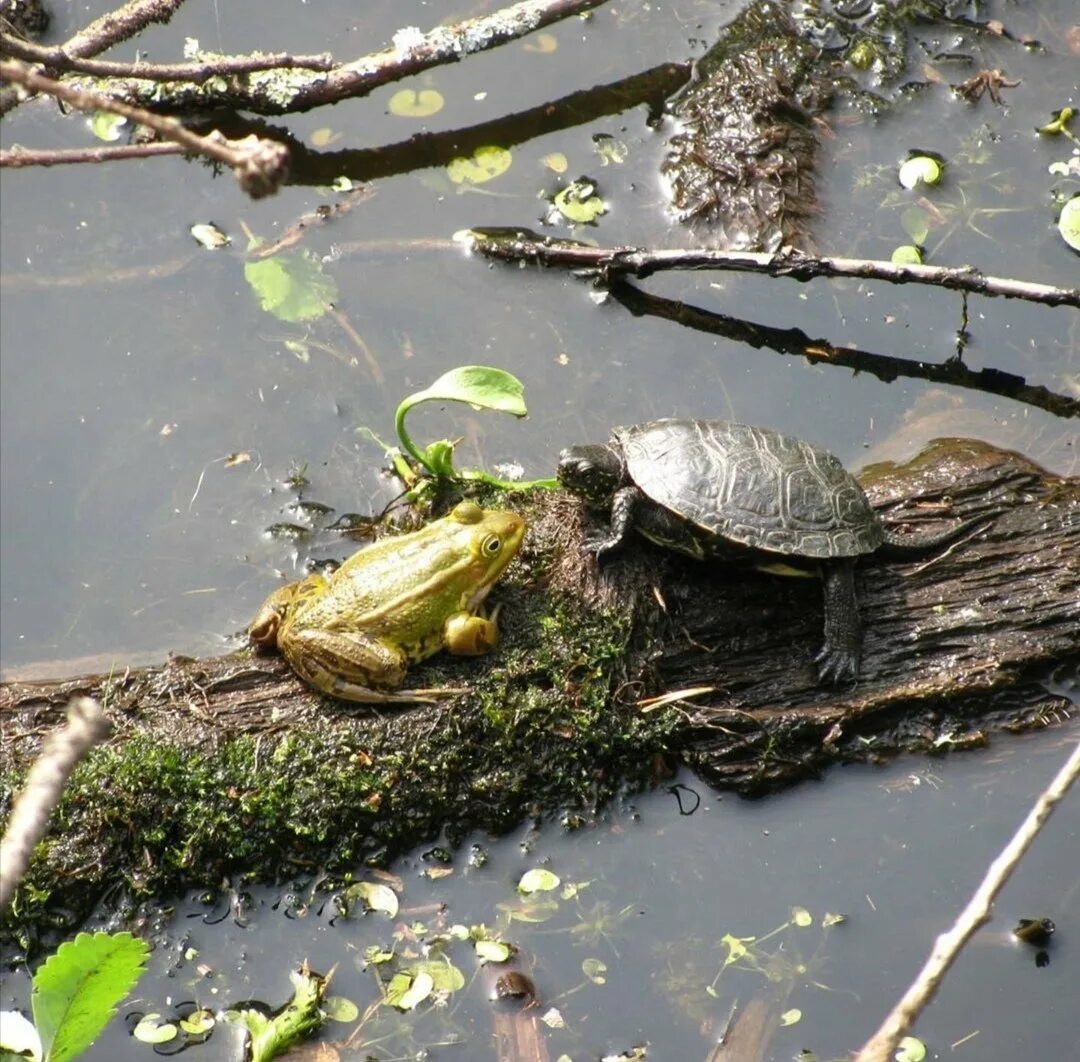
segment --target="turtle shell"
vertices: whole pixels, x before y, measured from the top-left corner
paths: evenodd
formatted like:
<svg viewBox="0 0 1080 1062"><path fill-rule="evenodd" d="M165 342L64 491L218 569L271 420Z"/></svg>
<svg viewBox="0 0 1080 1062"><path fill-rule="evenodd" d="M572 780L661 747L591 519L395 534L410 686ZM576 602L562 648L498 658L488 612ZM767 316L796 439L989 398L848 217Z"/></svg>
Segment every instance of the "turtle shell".
<svg viewBox="0 0 1080 1062"><path fill-rule="evenodd" d="M884 542L883 530L860 485L832 454L790 435L737 423L715 420L668 419L615 429L614 441L621 447L629 477L648 497L706 533L745 546L777 553L815 558L850 557L874 551Z"/></svg>

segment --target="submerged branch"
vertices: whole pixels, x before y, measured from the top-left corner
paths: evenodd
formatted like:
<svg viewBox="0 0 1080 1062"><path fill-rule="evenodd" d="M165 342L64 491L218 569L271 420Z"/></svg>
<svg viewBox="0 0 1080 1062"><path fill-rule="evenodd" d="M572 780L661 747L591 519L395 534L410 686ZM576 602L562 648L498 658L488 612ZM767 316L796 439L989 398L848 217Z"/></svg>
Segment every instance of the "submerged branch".
<svg viewBox="0 0 1080 1062"><path fill-rule="evenodd" d="M1080 308L1080 287L1064 288L1008 278L986 276L972 266L944 267L921 265L902 265L884 261L813 255L788 247L774 253L736 252L691 249L649 250L634 248L596 248L568 240L553 240L524 229L480 229L472 231L471 248L480 255L502 261L523 262L573 269L597 276L604 284L618 277L632 276L643 279L657 272L672 270L715 270L759 273L805 281L820 277L845 277L880 280L896 284L917 283L975 294L1013 298L1054 306L1062 305Z"/></svg>

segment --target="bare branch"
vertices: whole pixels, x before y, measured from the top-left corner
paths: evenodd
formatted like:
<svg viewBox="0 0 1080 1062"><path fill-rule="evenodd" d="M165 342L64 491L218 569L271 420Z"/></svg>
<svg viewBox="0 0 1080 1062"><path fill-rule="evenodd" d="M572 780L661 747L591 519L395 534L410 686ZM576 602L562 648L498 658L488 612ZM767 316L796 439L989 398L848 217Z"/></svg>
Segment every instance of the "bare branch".
<svg viewBox="0 0 1080 1062"><path fill-rule="evenodd" d="M129 0L119 8L102 16L61 45L62 51L71 58L84 58L99 54L120 42L131 38L152 23L167 23L185 0Z"/></svg>
<svg viewBox="0 0 1080 1062"><path fill-rule="evenodd" d="M71 149L29 149L17 144L8 150L0 151L0 168L17 168L29 166L49 166L67 164L101 163L132 158L143 158L156 156L184 154L189 150L178 143L164 142L156 142L144 144L109 145Z"/></svg>
<svg viewBox="0 0 1080 1062"><path fill-rule="evenodd" d="M950 930L938 937L931 954L919 975L879 1029L858 1054L855 1062L890 1062L900 1041L935 994L949 968L963 946L979 927L989 919L993 901L1057 804L1062 800L1080 773L1080 742L1078 742L1068 760L1039 798L1014 836L991 865L979 887Z"/></svg>
<svg viewBox="0 0 1080 1062"><path fill-rule="evenodd" d="M7 907L16 887L26 871L34 848L45 832L49 818L73 769L92 747L108 734L110 726L99 704L87 696L71 700L68 708L67 725L49 738L43 751L30 770L23 788L14 805L2 840L3 858L0 862L0 911Z"/></svg>
<svg viewBox="0 0 1080 1062"><path fill-rule="evenodd" d="M644 278L656 272L671 270L711 270L753 272L805 281L818 277L848 277L880 280L896 284L917 283L977 294L1021 299L1053 306L1062 305L1080 308L1080 288L1064 288L1013 279L986 276L972 266L944 267L921 265L903 265L882 261L811 255L789 247L772 254L689 249L651 250L632 248L596 248L568 240L553 240L523 229L482 229L473 231L470 248L486 257L508 261L527 262L593 272L604 281L627 275Z"/></svg>
<svg viewBox="0 0 1080 1062"><path fill-rule="evenodd" d="M164 117L98 93L77 89L37 73L24 64L16 61L0 61L0 76L33 91L45 92L82 111L106 110L145 125L189 151L205 155L230 167L246 192L256 199L276 192L287 175L289 159L288 149L278 142L250 136L239 142L229 141L218 131L203 137L187 129L175 118ZM0 161L10 160L11 152L0 155Z"/></svg>
<svg viewBox="0 0 1080 1062"><path fill-rule="evenodd" d="M41 65L53 72L75 71L97 77L141 78L166 81L189 81L201 83L213 77L284 68L298 68L321 71L331 70L336 64L330 52L313 55L293 55L289 53L255 54L243 56L222 56L184 63L162 64L139 61L132 63L97 60L72 56L62 47L45 47L0 33L0 53Z"/></svg>

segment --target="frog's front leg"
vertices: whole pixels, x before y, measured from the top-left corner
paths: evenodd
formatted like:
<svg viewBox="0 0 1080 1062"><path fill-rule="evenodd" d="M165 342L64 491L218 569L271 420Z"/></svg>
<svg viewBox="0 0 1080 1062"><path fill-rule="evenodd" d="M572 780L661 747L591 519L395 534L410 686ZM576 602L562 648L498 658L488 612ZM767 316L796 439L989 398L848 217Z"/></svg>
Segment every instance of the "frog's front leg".
<svg viewBox="0 0 1080 1062"><path fill-rule="evenodd" d="M313 629L291 632L282 650L289 663L300 676L322 693L354 702L383 704L388 703L429 703L434 696L455 694L458 690L437 691L429 690L416 691L382 692L371 688L372 684L394 689L404 682L407 660L404 651L385 644L365 633Z"/></svg>
<svg viewBox="0 0 1080 1062"><path fill-rule="evenodd" d="M476 656L488 653L497 645L499 637L497 618L501 606L497 605L488 617L481 610L476 613L462 612L451 614L444 623L443 642L447 650L455 655Z"/></svg>

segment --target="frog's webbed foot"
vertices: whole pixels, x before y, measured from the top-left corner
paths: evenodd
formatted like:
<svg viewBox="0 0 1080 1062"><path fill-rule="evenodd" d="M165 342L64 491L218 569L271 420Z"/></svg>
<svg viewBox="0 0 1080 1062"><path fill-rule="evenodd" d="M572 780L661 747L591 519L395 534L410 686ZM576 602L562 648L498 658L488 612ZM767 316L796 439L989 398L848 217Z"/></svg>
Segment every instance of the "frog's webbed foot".
<svg viewBox="0 0 1080 1062"><path fill-rule="evenodd" d="M449 687L411 690L399 690L395 692L386 692L375 690L330 675L329 688L317 683L313 683L322 692L331 696L357 703L400 705L427 704L435 704L439 700L469 692L466 688L453 688Z"/></svg>

